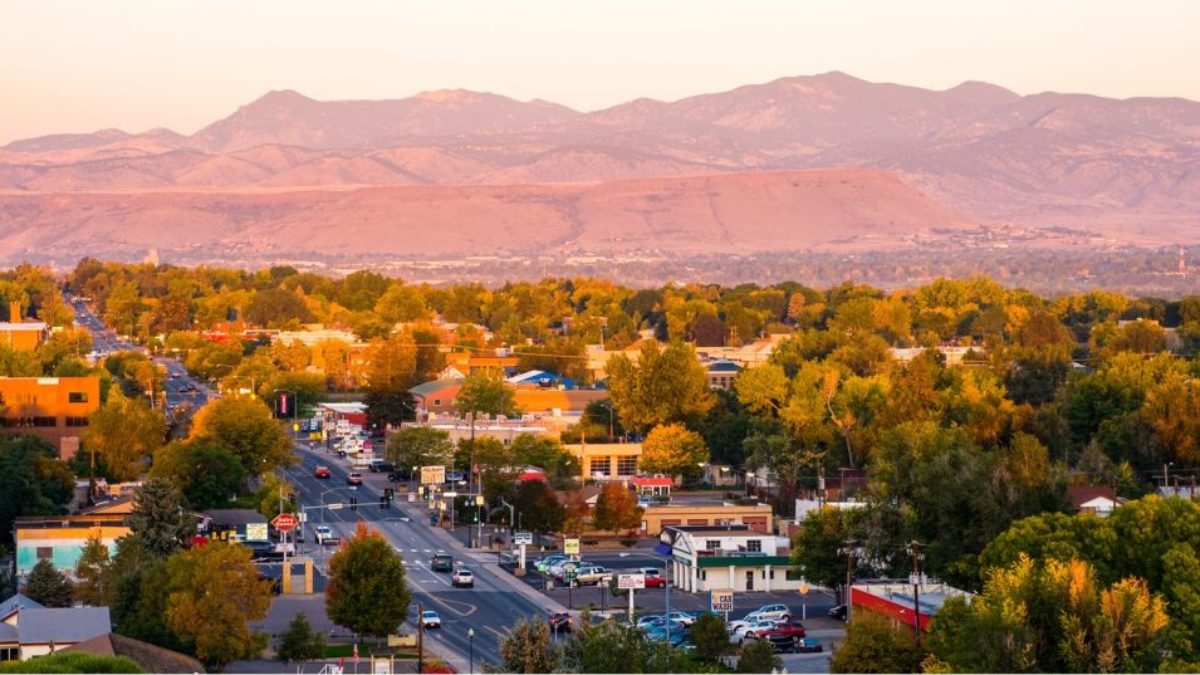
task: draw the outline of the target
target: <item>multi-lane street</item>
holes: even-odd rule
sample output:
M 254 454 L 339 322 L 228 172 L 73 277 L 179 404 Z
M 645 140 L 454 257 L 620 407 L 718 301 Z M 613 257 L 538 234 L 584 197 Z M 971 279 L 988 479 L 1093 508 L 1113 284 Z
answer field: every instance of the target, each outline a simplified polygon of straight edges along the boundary
M 347 468 L 342 460 L 320 448 L 311 451 L 306 443 L 299 443 L 296 451 L 302 462 L 287 471 L 288 479 L 298 490 L 301 504 L 307 511 L 305 551 L 310 553 L 319 568 L 330 554 L 314 543 L 313 530 L 323 521 L 337 535 L 344 538 L 352 536 L 358 522 L 365 522 L 384 536 L 406 563 L 412 598 L 409 610 L 410 624 L 415 625 L 418 603 L 441 614 L 443 627 L 427 631 L 427 639 L 466 658 L 471 648 L 468 630 L 474 628 L 474 651 L 476 664 L 498 660 L 499 643 L 517 619 L 530 617 L 547 618 L 550 609 L 533 602 L 486 566 L 476 564 L 450 536 L 429 526 L 422 503 L 408 504 L 400 492 L 392 509 L 380 509 L 379 500 L 382 490 L 369 478 L 361 488 L 346 485 Z M 475 588 L 452 588 L 449 574 L 429 570 L 429 557 L 440 552 L 448 553 L 475 573 Z M 314 478 L 314 469 L 319 465 L 330 467 L 331 475 L 328 479 Z M 318 508 L 323 504 L 346 504 L 339 510 Z M 358 497 L 357 512 L 347 508 L 351 497 Z

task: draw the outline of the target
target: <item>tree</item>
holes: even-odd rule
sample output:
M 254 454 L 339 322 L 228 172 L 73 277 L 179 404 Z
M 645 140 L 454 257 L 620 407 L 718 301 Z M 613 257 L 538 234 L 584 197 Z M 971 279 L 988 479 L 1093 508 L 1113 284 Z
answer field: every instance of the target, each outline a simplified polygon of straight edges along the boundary
M 0 663 L 0 673 L 85 673 L 89 674 L 112 673 L 117 674 L 142 673 L 147 672 L 135 662 L 127 657 L 103 654 L 95 654 L 83 652 L 65 652 L 62 651 L 25 661 L 8 661 Z
M 252 634 L 248 622 L 264 619 L 272 597 L 269 581 L 260 578 L 257 568 L 251 560 L 251 550 L 244 546 L 215 541 L 174 554 L 167 562 L 167 569 L 169 594 L 165 614 L 166 623 L 205 665 L 219 669 L 231 661 L 255 656 L 265 646 L 265 636 Z
M 888 619 L 869 611 L 861 612 L 847 628 L 845 640 L 835 650 L 830 662 L 831 671 L 835 673 L 920 673 L 924 652 L 917 645 L 911 629 L 906 626 L 896 626 Z
M 501 672 L 514 673 L 548 673 L 559 672 L 560 654 L 552 645 L 548 623 L 543 620 L 532 621 L 521 619 L 516 622 L 509 634 L 502 639 L 500 644 Z
M 844 541 L 851 538 L 848 520 L 854 515 L 852 511 L 845 511 L 838 509 L 823 509 L 807 514 L 794 536 L 791 554 L 791 562 L 798 567 L 805 579 L 832 589 L 839 589 L 845 584 L 845 568 Z
M 112 601 L 111 574 L 109 568 L 109 550 L 97 537 L 90 537 L 85 544 L 82 554 L 76 565 L 75 573 L 76 581 L 74 589 L 75 597 L 85 605 L 96 606 L 108 606 Z
M 540 533 L 558 532 L 562 529 L 565 517 L 565 508 L 558 501 L 553 490 L 542 480 L 533 479 L 521 482 L 517 487 L 513 502 L 514 509 L 522 515 L 522 527 L 527 530 Z
M 113 597 L 110 607 L 115 631 L 123 635 L 174 650 L 185 649 L 179 638 L 166 624 L 165 616 L 169 592 L 166 561 L 147 550 L 141 538 L 131 534 L 117 540 L 117 550 L 108 568 Z
M 167 480 L 179 490 L 191 508 L 200 511 L 225 506 L 245 485 L 244 471 L 242 463 L 238 456 L 228 449 L 203 443 L 174 442 L 155 452 L 151 475 Z
M 289 623 L 287 628 L 283 635 L 276 653 L 276 658 L 281 661 L 289 662 L 310 661 L 323 658 L 325 642 L 324 635 L 314 630 L 303 612 L 298 612 Z
M 47 607 L 71 607 L 73 592 L 72 584 L 65 575 L 57 570 L 49 559 L 41 559 L 32 568 L 25 582 L 24 593 L 29 598 L 38 602 Z
M 297 460 L 291 449 L 291 441 L 286 433 L 273 418 L 269 409 L 259 401 L 251 398 L 231 397 L 211 402 L 199 411 L 193 421 L 193 430 L 189 440 L 198 444 L 210 445 L 230 450 L 239 457 L 247 477 L 261 474 L 293 463 Z
M 402 428 L 387 439 L 387 457 L 399 466 L 412 467 L 446 465 L 450 463 L 455 447 L 447 431 L 421 426 Z
M 326 592 L 326 609 L 331 620 L 358 633 L 379 636 L 393 633 L 406 618 L 410 601 L 403 564 L 390 545 L 377 531 L 370 530 L 360 521 L 354 536 L 346 541 L 330 560 L 328 585 Z
M 132 535 L 138 536 L 148 553 L 159 558 L 165 558 L 181 548 L 194 534 L 196 524 L 193 517 L 183 509 L 181 492 L 164 479 L 151 477 L 135 493 L 133 510 L 128 520 Z
M 710 613 L 705 613 L 696 619 L 691 628 L 691 640 L 695 647 L 695 653 L 701 659 L 709 663 L 716 663 L 732 649 L 725 621 L 720 617 Z
M 677 423 L 654 427 L 644 439 L 641 461 L 642 470 L 652 473 L 660 473 L 669 476 L 683 475 L 685 479 L 693 479 L 702 474 L 702 467 L 710 458 L 709 450 L 701 436 Z
M 513 398 L 513 391 L 504 381 L 502 371 L 485 370 L 470 374 L 464 380 L 455 400 L 455 406 L 459 413 L 465 415 L 513 415 L 517 411 Z
M 412 396 L 408 391 L 401 389 L 379 389 L 372 387 L 367 392 L 364 398 L 367 417 L 367 426 L 374 430 L 382 430 L 388 426 L 400 427 L 402 423 L 415 419 L 415 404 Z
M 74 477 L 69 467 L 57 459 L 57 450 L 43 439 L 29 435 L 5 436 L 0 434 L 0 544 L 12 545 L 13 521 L 18 516 L 49 515 L 63 513 L 62 507 L 74 497 Z
M 643 509 L 637 506 L 637 502 L 631 490 L 618 482 L 609 482 L 604 485 L 598 497 L 592 522 L 593 527 L 599 530 L 612 530 L 615 534 L 622 529 L 632 529 L 640 526 Z
M 290 322 L 299 323 L 311 322 L 314 317 L 302 299 L 295 293 L 278 288 L 268 288 L 257 292 L 247 307 L 243 316 L 247 321 L 259 326 L 269 327 L 286 325 Z
M 699 421 L 716 402 L 708 386 L 707 373 L 690 346 L 677 342 L 663 348 L 655 341 L 647 341 L 641 350 L 636 365 L 622 354 L 612 357 L 606 367 L 609 387 L 615 407 L 625 425 L 643 432 L 655 426 L 674 423 L 693 424 Z
M 778 671 L 782 669 L 782 661 L 779 656 L 775 654 L 773 647 L 769 640 L 750 640 L 743 644 L 737 664 L 736 673 L 769 673 Z

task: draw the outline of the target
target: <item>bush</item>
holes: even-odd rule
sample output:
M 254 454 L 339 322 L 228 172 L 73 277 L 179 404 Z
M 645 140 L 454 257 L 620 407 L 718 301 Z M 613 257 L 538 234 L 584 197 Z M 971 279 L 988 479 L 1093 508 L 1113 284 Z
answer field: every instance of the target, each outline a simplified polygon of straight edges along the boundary
M 142 673 L 146 672 L 135 662 L 125 657 L 109 655 L 101 655 L 79 652 L 60 652 L 48 656 L 38 657 L 29 660 L 0 663 L 0 673 Z

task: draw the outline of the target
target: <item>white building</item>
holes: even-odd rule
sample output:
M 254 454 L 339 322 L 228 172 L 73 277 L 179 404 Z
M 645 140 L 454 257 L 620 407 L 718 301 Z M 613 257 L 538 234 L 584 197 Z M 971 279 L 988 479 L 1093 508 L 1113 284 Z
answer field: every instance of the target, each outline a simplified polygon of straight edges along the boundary
M 713 590 L 730 590 L 741 592 L 799 590 L 802 578 L 793 570 L 787 548 L 787 539 L 766 533 L 753 531 L 743 524 L 719 527 L 668 527 L 663 530 L 657 550 L 672 557 L 670 579 L 680 590 L 691 592 L 705 592 Z

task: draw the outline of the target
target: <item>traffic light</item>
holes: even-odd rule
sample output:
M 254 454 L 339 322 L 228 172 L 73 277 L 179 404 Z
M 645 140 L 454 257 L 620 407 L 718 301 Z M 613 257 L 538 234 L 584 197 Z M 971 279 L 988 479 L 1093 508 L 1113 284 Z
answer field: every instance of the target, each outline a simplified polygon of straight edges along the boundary
M 350 509 L 355 512 L 357 509 L 358 500 L 357 497 L 350 497 Z
M 384 509 L 388 509 L 387 498 L 384 494 L 379 497 L 379 508 Z

